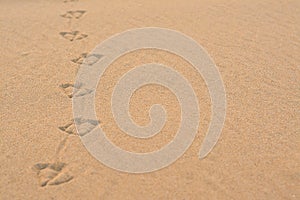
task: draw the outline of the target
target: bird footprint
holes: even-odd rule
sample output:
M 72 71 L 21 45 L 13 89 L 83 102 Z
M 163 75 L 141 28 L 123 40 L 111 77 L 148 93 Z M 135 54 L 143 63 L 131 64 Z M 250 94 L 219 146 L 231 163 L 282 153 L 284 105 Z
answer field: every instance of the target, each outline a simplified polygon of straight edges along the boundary
M 76 123 L 78 126 L 78 132 L 80 136 L 83 136 L 89 133 L 90 132 L 99 125 L 100 122 L 98 120 L 86 119 L 80 118 L 76 118 L 74 119 Z
M 74 97 L 73 96 L 73 94 L 74 84 L 66 83 L 67 84 L 62 84 L 61 83 L 60 88 L 62 88 L 66 95 L 70 98 Z
M 78 31 L 72 31 L 70 32 L 60 32 L 59 34 L 66 39 L 70 41 L 79 40 L 83 39 L 89 36 L 87 34 L 83 34 Z
M 98 120 L 86 119 L 80 118 L 76 118 L 74 119 L 77 125 L 78 125 L 77 129 L 80 136 L 83 136 L 92 131 L 100 122 Z M 66 125 L 59 127 L 59 129 L 69 134 L 73 134 L 76 135 L 76 130 L 75 125 L 73 119 L 72 121 L 67 123 Z
M 70 60 L 73 62 L 77 64 L 85 64 L 90 66 L 94 64 L 100 60 L 103 56 L 104 55 L 97 54 L 93 54 L 83 53 L 78 57 L 77 58 Z
M 37 173 L 39 180 L 39 184 L 42 188 L 43 187 L 47 185 L 58 185 L 71 181 L 73 178 L 73 176 L 69 175 L 68 172 L 63 172 L 64 167 L 65 169 L 66 164 L 61 162 L 56 162 L 54 163 L 38 163 L 33 166 L 33 170 Z
M 75 84 L 65 83 L 67 84 L 62 84 L 61 83 L 60 88 L 62 88 L 65 93 L 69 98 L 78 97 L 80 97 L 91 93 L 94 91 L 91 89 L 85 88 L 81 85 L 83 84 L 73 85 Z
M 59 128 L 60 130 L 66 132 L 66 133 L 76 135 L 76 130 L 75 125 L 73 120 L 71 120 L 71 121 L 66 124 L 67 125 L 61 126 Z
M 82 17 L 86 12 L 85 10 L 77 10 L 73 11 L 68 11 L 64 14 L 59 16 L 70 19 L 74 18 L 78 19 Z

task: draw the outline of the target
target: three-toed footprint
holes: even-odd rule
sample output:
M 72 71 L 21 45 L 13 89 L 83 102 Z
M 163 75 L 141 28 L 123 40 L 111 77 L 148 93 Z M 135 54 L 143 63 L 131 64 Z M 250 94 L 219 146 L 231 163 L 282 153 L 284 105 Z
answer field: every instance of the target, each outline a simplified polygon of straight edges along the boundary
M 77 135 L 77 133 L 74 122 L 75 121 L 78 127 L 77 126 L 78 134 L 81 136 L 83 136 L 87 134 L 96 128 L 96 126 L 98 126 L 100 122 L 97 120 L 88 119 L 80 118 L 74 118 L 76 119 L 69 121 L 71 122 L 66 123 L 66 125 L 62 126 L 59 127 L 60 130 L 63 131 L 68 134 L 72 134 Z
M 77 64 L 85 64 L 90 66 L 94 64 L 100 60 L 103 56 L 104 55 L 97 54 L 93 54 L 83 53 L 78 57 L 77 58 L 70 60 L 73 62 Z
M 70 41 L 79 40 L 83 39 L 89 36 L 86 34 L 84 34 L 78 31 L 71 31 L 69 32 L 60 32 L 59 34 L 66 39 Z
M 68 11 L 64 14 L 60 15 L 61 17 L 71 19 L 73 18 L 78 19 L 82 17 L 86 12 L 85 10 L 75 10 L 73 11 Z
M 64 169 L 66 165 L 65 163 L 60 162 L 57 162 L 53 163 L 38 163 L 33 166 L 33 170 L 36 172 L 39 179 L 39 184 L 42 188 L 43 187 L 47 185 L 58 185 L 69 182 L 70 181 L 73 179 L 73 176 L 69 175 L 70 174 L 66 171 Z
M 65 83 L 67 84 L 61 84 L 60 87 L 69 98 L 77 97 L 81 97 L 91 93 L 95 90 L 89 89 L 84 87 L 83 84 L 79 84 L 75 85 L 70 83 Z

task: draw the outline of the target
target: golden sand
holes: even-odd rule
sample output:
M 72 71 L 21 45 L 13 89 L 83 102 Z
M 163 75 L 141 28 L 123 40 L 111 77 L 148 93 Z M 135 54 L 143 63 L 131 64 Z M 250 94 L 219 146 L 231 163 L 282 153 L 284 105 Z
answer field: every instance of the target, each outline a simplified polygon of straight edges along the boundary
M 259 0 L 225 1 L 184 1 L 170 0 L 134 1 L 40 0 L 19 1 L 15 0 L 0 0 L 0 42 L 1 48 L 0 105 L 0 199 L 198 199 L 299 199 L 300 163 L 299 139 L 300 129 L 300 39 L 300 4 L 299 0 L 289 1 Z M 170 117 L 161 133 L 150 139 L 145 140 L 132 138 L 119 130 L 114 121 L 109 107 L 112 90 L 118 79 L 126 70 L 124 66 L 133 67 L 147 62 L 156 61 L 171 66 L 188 79 L 196 92 L 200 103 L 201 119 L 197 136 L 192 145 L 182 157 L 170 166 L 155 172 L 144 174 L 129 174 L 117 171 L 107 167 L 90 155 L 77 135 L 72 119 L 72 88 L 80 62 L 85 55 L 101 42 L 113 35 L 129 29 L 149 26 L 173 29 L 181 32 L 191 37 L 204 47 L 218 67 L 226 88 L 227 102 L 227 114 L 221 137 L 212 152 L 204 160 L 199 160 L 197 155 L 204 137 L 207 131 L 211 115 L 210 100 L 206 86 L 203 80 L 188 63 L 172 54 L 154 50 L 142 50 L 123 56 L 110 66 L 97 88 L 96 99 L 97 115 L 108 137 L 117 145 L 126 150 L 140 152 L 152 151 L 160 148 L 173 139 L 180 122 L 180 108 L 173 94 L 166 88 L 154 85 L 143 87 L 133 95 L 130 106 L 131 115 L 138 124 L 144 125 L 149 122 L 148 113 L 149 107 L 156 102 L 164 105 Z

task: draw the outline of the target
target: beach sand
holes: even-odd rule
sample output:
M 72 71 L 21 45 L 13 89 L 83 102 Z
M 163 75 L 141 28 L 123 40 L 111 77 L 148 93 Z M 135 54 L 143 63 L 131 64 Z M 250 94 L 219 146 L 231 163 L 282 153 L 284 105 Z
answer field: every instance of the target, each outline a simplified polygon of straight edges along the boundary
M 1 47 L 0 102 L 0 199 L 196 199 L 300 199 L 300 161 L 299 141 L 300 127 L 300 1 L 247 0 L 235 1 L 220 0 L 214 1 L 181 1 L 173 0 L 155 1 L 133 1 L 121 0 L 115 1 L 77 0 L 30 0 L 26 1 L 8 0 L 0 0 L 0 43 Z M 170 166 L 151 173 L 141 174 L 131 174 L 117 171 L 104 165 L 89 154 L 77 135 L 73 122 L 71 93 L 81 59 L 101 42 L 113 35 L 130 29 L 144 27 L 159 27 L 177 30 L 191 37 L 204 47 L 214 61 L 220 72 L 225 86 L 227 103 L 226 118 L 220 139 L 210 154 L 203 160 L 198 160 L 198 153 L 208 128 L 211 115 L 210 98 L 204 80 L 189 64 L 179 57 L 164 51 L 154 50 L 140 50 L 123 56 L 109 67 L 98 86 L 96 96 L 96 108 L 101 127 L 106 131 L 108 138 L 118 146 L 129 151 L 147 152 L 159 149 L 172 140 L 180 123 L 180 107 L 174 95 L 165 87 L 154 85 L 145 86 L 133 95 L 130 104 L 130 111 L 133 118 L 139 125 L 145 125 L 149 122 L 148 113 L 149 107 L 155 103 L 162 103 L 167 110 L 169 118 L 161 133 L 149 139 L 136 139 L 125 134 L 116 126 L 110 110 L 111 92 L 118 79 L 126 72 L 125 66 L 133 67 L 149 62 L 159 62 L 171 66 L 188 79 L 196 92 L 199 102 L 201 119 L 197 135 L 191 146 L 182 157 Z

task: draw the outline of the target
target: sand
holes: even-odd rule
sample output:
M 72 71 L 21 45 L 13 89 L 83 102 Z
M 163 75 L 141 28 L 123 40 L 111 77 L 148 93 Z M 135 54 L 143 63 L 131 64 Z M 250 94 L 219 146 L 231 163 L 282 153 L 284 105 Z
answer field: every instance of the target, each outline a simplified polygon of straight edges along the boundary
M 300 56 L 300 2 L 296 0 L 292 1 L 275 1 L 271 0 L 215 1 L 139 1 L 35 0 L 24 1 L 10 0 L 0 0 L 0 6 L 1 61 L 0 92 L 0 153 L 0 199 L 184 199 L 299 199 L 300 165 L 299 139 L 300 129 Z M 149 26 L 173 29 L 181 32 L 193 38 L 206 49 L 218 67 L 225 86 L 227 98 L 227 114 L 221 137 L 212 152 L 204 160 L 199 160 L 197 155 L 208 128 L 211 114 L 210 99 L 205 83 L 189 64 L 172 54 L 154 50 L 141 50 L 122 57 L 110 66 L 97 88 L 96 99 L 97 115 L 108 137 L 117 145 L 129 151 L 146 152 L 159 149 L 172 139 L 180 123 L 180 108 L 173 94 L 166 88 L 154 84 L 142 88 L 133 95 L 130 106 L 131 115 L 138 124 L 143 125 L 149 123 L 148 110 L 153 103 L 162 103 L 170 116 L 161 133 L 150 139 L 145 140 L 132 138 L 118 129 L 113 119 L 109 105 L 111 92 L 118 79 L 125 71 L 124 66 L 133 67 L 147 62 L 156 61 L 171 66 L 188 79 L 196 92 L 200 103 L 201 119 L 196 139 L 184 155 L 170 166 L 152 173 L 140 174 L 132 174 L 116 171 L 102 164 L 88 153 L 77 134 L 72 121 L 72 98 L 71 91 L 82 57 L 102 41 L 113 35 L 129 29 Z

